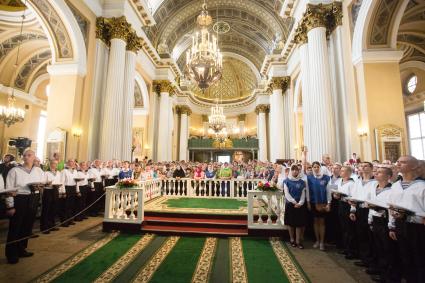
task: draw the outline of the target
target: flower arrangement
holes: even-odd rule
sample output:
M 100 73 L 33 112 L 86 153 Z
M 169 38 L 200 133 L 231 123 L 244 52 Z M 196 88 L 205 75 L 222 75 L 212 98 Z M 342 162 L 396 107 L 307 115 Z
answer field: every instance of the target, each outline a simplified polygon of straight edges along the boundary
M 121 188 L 129 188 L 136 187 L 140 184 L 139 183 L 137 180 L 133 179 L 124 179 L 122 180 L 121 180 L 116 183 L 116 187 Z
M 257 185 L 257 190 L 264 191 L 268 191 L 273 192 L 278 190 L 278 188 L 274 182 L 266 182 L 264 183 L 260 181 Z

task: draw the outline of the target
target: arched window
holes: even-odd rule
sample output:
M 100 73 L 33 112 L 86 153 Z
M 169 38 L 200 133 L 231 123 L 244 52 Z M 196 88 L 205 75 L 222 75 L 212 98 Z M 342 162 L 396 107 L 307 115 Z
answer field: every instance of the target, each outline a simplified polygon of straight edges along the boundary
M 417 85 L 417 76 L 415 75 L 411 75 L 408 79 L 406 83 L 406 89 L 408 93 L 409 94 L 413 94 L 416 89 Z

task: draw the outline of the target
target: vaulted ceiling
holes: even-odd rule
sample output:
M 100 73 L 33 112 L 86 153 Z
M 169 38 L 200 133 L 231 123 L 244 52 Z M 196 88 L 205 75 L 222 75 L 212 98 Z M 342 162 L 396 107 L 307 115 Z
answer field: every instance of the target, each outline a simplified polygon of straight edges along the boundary
M 404 51 L 402 62 L 413 61 L 420 61 L 425 62 L 425 0 L 410 0 L 402 18 L 398 32 L 397 43 L 399 48 Z
M 277 0 L 234 0 L 230 1 L 222 0 L 207 0 L 208 11 L 213 19 L 213 24 L 218 21 L 227 23 L 230 28 L 227 32 L 219 35 L 219 45 L 222 51 L 234 53 L 244 57 L 250 61 L 259 69 L 266 54 L 270 54 L 273 50 L 277 40 L 286 40 L 292 23 L 291 19 L 284 19 L 278 15 L 281 5 L 281 1 Z M 156 25 L 148 28 L 147 33 L 155 47 L 165 41 L 177 62 L 184 62 L 185 51 L 189 46 L 190 38 L 196 27 L 196 19 L 200 12 L 203 1 L 197 0 L 153 0 L 152 3 L 154 10 L 154 17 Z

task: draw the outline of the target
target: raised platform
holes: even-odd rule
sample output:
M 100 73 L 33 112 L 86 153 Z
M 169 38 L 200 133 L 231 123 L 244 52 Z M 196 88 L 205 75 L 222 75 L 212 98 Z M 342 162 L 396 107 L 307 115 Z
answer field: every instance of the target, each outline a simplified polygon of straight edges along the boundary
M 116 230 L 114 229 L 136 232 L 145 232 L 168 235 L 203 235 L 226 236 L 246 236 L 251 235 L 274 236 L 282 236 L 283 230 L 248 229 L 247 208 L 247 204 L 245 200 L 233 199 L 207 198 L 169 197 L 159 197 L 146 203 L 144 213 L 144 220 L 142 224 L 104 222 L 103 227 L 105 231 Z M 256 203 L 256 208 L 261 210 L 261 203 Z M 276 217 L 272 217 L 272 221 L 276 222 Z M 259 220 L 257 215 L 254 220 Z M 263 221 L 268 221 L 263 216 Z

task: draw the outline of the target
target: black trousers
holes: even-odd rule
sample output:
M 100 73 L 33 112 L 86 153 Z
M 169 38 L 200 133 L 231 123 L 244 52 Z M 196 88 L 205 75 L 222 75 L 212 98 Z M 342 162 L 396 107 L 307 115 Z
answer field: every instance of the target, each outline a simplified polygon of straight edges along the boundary
M 341 228 L 341 224 L 339 220 L 338 209 L 339 205 L 339 201 L 333 198 L 331 202 L 331 211 L 326 216 L 326 237 L 327 241 L 331 243 L 335 243 L 337 249 L 342 249 L 343 247 L 342 235 Z
M 94 182 L 94 188 L 95 190 L 93 195 L 92 193 L 92 197 L 93 197 L 91 201 L 93 202 L 103 195 L 104 191 L 104 187 L 102 182 Z M 92 206 L 92 214 L 95 215 L 96 215 L 103 210 L 104 210 L 104 201 L 105 203 L 104 196 L 97 202 L 97 203 Z
M 406 222 L 398 219 L 396 222 L 396 233 L 400 256 L 403 269 L 404 277 L 408 283 L 425 282 L 425 225 Z
M 83 185 L 85 186 L 79 186 L 81 197 L 78 198 L 78 212 L 82 212 L 81 213 L 78 218 L 81 219 L 86 216 L 86 211 L 84 211 L 88 205 L 87 199 L 88 200 L 89 189 L 88 185 Z
M 66 193 L 65 204 L 65 209 L 66 219 L 69 219 L 67 225 L 68 223 L 73 221 L 72 217 L 77 214 L 78 210 L 78 206 L 76 190 L 76 186 L 65 186 Z
M 372 233 L 370 230 L 368 222 L 368 218 L 369 208 L 362 208 L 358 207 L 356 213 L 356 221 L 355 221 L 357 241 L 358 245 L 359 256 L 362 261 L 369 264 L 373 262 L 374 254 L 373 245 L 371 245 L 372 237 Z
M 356 234 L 356 229 L 355 222 L 351 221 L 349 217 L 350 213 L 350 205 L 346 202 L 340 200 L 339 203 L 338 213 L 342 235 L 343 247 L 344 251 L 351 255 L 356 255 L 358 254 Z
M 56 188 L 53 188 L 49 189 L 44 189 L 42 196 L 42 207 L 40 221 L 40 229 L 42 230 L 46 230 L 55 226 L 55 218 L 57 210 L 58 202 L 58 189 Z
M 400 282 L 401 278 L 401 270 L 399 262 L 397 259 L 399 258 L 398 253 L 398 249 L 397 242 L 392 240 L 389 236 L 388 222 L 388 218 L 384 217 L 378 217 L 374 216 L 372 225 L 373 229 L 373 242 L 375 247 L 377 268 L 381 273 L 381 275 L 385 280 L 387 282 Z
M 24 251 L 27 247 L 28 243 L 28 239 L 23 240 L 16 242 L 15 241 L 31 235 L 34 221 L 35 217 L 34 213 L 35 213 L 34 205 L 35 201 L 39 199 L 38 196 L 39 195 L 32 194 L 28 195 L 18 195 L 14 197 L 14 207 L 16 211 L 14 215 L 10 219 L 9 224 L 9 228 L 7 238 L 7 243 L 12 242 L 14 243 L 7 244 L 5 249 L 6 257 L 10 260 L 19 258 L 19 254 Z

